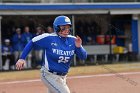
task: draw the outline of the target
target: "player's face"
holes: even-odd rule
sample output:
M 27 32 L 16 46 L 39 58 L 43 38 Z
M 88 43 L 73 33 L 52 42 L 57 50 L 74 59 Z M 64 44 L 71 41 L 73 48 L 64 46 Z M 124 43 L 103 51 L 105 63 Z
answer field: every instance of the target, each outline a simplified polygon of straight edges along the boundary
M 67 35 L 69 35 L 71 27 L 70 25 L 63 25 L 65 26 L 60 26 L 60 30 L 59 35 L 63 37 L 67 37 Z

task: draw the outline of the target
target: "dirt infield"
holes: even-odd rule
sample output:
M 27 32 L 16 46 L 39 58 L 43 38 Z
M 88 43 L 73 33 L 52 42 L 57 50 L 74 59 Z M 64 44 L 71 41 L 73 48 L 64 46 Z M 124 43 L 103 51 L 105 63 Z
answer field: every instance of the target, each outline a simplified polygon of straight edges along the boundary
M 132 72 L 130 73 L 120 73 L 104 74 L 80 76 L 74 76 L 68 77 L 67 81 L 69 88 L 70 86 L 71 93 L 139 93 L 140 91 L 140 72 Z M 6 81 L 0 82 L 0 93 L 46 93 L 47 89 L 40 80 L 41 79 L 37 79 L 33 80 L 28 80 L 14 81 L 4 82 Z

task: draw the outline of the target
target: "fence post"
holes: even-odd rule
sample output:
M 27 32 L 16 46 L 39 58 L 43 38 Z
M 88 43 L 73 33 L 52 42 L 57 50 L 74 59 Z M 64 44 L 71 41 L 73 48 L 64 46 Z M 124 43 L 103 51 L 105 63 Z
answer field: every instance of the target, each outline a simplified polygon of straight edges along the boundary
M 1 38 L 2 40 L 1 35 L 1 24 L 2 16 L 0 16 L 0 70 L 2 70 L 2 50 L 1 52 L 2 46 L 2 41 Z

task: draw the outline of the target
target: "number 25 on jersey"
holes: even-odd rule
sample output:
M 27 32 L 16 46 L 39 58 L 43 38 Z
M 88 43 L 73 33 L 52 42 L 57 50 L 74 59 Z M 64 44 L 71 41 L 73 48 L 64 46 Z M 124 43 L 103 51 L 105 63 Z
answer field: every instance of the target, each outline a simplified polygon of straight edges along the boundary
M 58 62 L 59 63 L 64 62 L 62 63 L 67 63 L 69 61 L 70 57 L 68 57 L 60 56 Z

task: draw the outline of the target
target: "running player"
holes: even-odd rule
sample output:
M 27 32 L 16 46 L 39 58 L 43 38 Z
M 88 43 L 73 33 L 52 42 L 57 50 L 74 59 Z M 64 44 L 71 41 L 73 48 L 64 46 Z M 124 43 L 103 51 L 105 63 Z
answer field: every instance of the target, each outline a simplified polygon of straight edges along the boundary
M 87 58 L 87 54 L 85 50 L 82 46 L 82 41 L 80 37 L 78 36 L 75 37 L 75 36 L 70 35 L 72 25 L 70 19 L 66 16 L 59 16 L 57 17 L 56 17 L 53 24 L 54 31 L 55 32 L 50 34 L 46 33 L 35 37 L 28 43 L 24 49 L 22 54 L 20 58 L 17 62 L 16 64 L 16 68 L 19 70 L 23 69 L 25 63 L 25 59 L 26 57 L 33 47 L 38 46 L 42 47 L 44 50 L 44 59 L 43 64 L 41 70 L 41 78 L 42 80 L 48 88 L 48 93 L 70 93 L 70 91 L 66 83 L 66 76 L 68 72 L 70 67 L 71 61 L 73 58 L 75 53 L 80 59 L 84 60 Z

